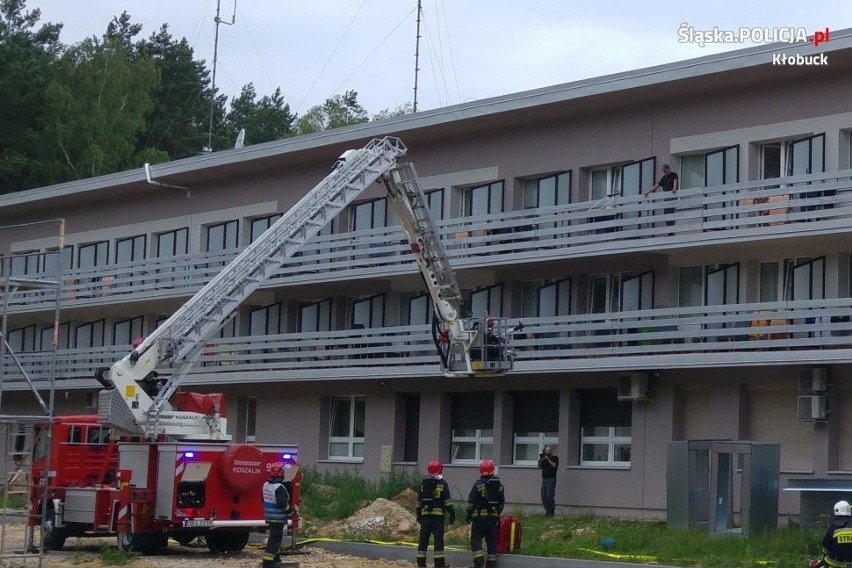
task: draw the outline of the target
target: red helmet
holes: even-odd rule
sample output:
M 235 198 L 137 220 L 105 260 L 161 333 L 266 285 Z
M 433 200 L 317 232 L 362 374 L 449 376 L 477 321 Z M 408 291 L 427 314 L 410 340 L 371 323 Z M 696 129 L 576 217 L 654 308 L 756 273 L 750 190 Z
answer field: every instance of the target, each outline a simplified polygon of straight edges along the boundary
M 427 467 L 427 471 L 429 475 L 439 475 L 443 472 L 443 467 L 442 462 L 436 459 L 429 462 Z
M 269 465 L 269 473 L 270 477 L 279 477 L 283 475 L 285 466 L 284 462 L 274 462 Z
M 141 337 L 136 337 L 132 342 L 132 346 L 134 349 L 140 346 L 144 341 L 144 337 L 139 336 Z
M 492 460 L 488 459 L 484 459 L 480 464 L 479 470 L 482 476 L 490 476 L 494 474 L 495 470 L 495 466 Z

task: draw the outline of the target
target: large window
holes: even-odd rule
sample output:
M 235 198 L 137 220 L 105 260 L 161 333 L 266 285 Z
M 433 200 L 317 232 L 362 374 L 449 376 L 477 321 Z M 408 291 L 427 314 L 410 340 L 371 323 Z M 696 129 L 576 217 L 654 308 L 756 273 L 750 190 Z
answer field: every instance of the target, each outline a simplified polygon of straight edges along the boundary
M 8 331 L 8 344 L 13 352 L 30 352 L 36 350 L 36 325 L 32 325 L 15 329 Z
M 654 305 L 654 271 L 648 271 L 641 274 L 622 278 L 621 305 L 621 311 L 631 311 L 653 309 Z
M 570 315 L 571 296 L 571 283 L 570 278 L 550 281 L 531 281 L 523 283 L 522 292 L 523 298 L 522 317 L 553 317 Z
M 444 219 L 444 188 L 430 190 L 425 192 L 424 196 L 431 215 L 432 220 L 436 221 Z
M 145 234 L 122 239 L 116 241 L 115 264 L 122 264 L 138 260 L 144 260 L 146 257 L 146 245 L 147 239 Z
M 594 170 L 590 174 L 590 198 L 594 201 L 600 201 L 616 195 L 620 192 L 621 184 L 621 171 L 619 167 L 610 167 L 610 168 Z
M 206 248 L 207 252 L 211 252 L 236 248 L 238 245 L 238 230 L 239 224 L 237 220 L 234 220 L 212 225 L 207 228 L 207 244 Z
M 432 313 L 431 298 L 427 293 L 411 297 L 408 302 L 407 325 L 414 325 L 429 324 L 432 320 Z
M 581 435 L 580 464 L 588 466 L 603 466 L 626 467 L 630 465 L 631 455 L 631 437 L 632 403 L 618 400 L 615 389 L 598 389 L 580 393 L 580 419 Z
M 35 252 L 27 252 L 23 253 L 17 253 L 10 258 L 11 265 L 10 272 L 12 276 L 29 276 L 36 275 L 39 271 L 39 257 L 40 255 Z
M 108 241 L 100 241 L 79 246 L 78 251 L 78 267 L 82 269 L 104 266 L 108 263 L 108 255 L 109 245 Z
M 323 300 L 302 305 L 300 309 L 299 330 L 302 333 L 328 331 L 331 329 L 331 299 Z
M 57 248 L 49 249 L 44 252 L 42 256 L 43 260 L 41 270 L 48 276 L 57 274 L 61 260 L 62 271 L 64 272 L 72 269 L 73 265 L 73 247 L 69 245 L 62 248 L 61 256 Z
M 761 166 L 760 179 L 774 179 L 786 174 L 790 176 L 824 172 L 824 154 L 825 138 L 824 133 L 796 140 L 763 144 L 760 149 Z
M 477 216 L 503 212 L 503 182 L 501 181 L 480 186 L 463 189 L 462 202 L 462 217 Z
M 473 318 L 483 317 L 486 315 L 498 317 L 502 316 L 502 285 L 498 284 L 473 291 L 470 295 L 470 299 L 467 303 L 470 307 L 470 312 Z
M 143 317 L 139 316 L 115 322 L 113 326 L 113 331 L 112 344 L 129 347 L 134 339 L 143 335 Z
M 387 198 L 380 198 L 360 203 L 353 206 L 352 227 L 353 231 L 386 227 Z
M 157 244 L 156 255 L 159 258 L 167 258 L 187 254 L 188 252 L 188 227 L 179 229 L 163 233 L 157 235 L 156 240 Z
M 281 306 L 279 302 L 271 305 L 253 308 L 250 313 L 249 322 L 249 332 L 251 336 L 275 335 L 280 333 L 280 312 Z
M 620 305 L 620 298 L 622 274 L 618 273 L 606 274 L 595 275 L 591 277 L 591 281 L 589 301 L 589 313 L 612 313 L 617 311 Z
M 558 456 L 559 391 L 530 391 L 514 393 L 513 399 L 514 405 L 513 419 L 514 433 L 514 449 L 513 464 L 533 465 L 537 463 L 538 457 L 545 446 L 550 446 Z
M 451 401 L 451 426 L 452 436 L 451 463 L 474 464 L 484 459 L 493 457 L 493 437 L 494 397 L 492 393 L 453 394 Z
M 79 325 L 75 329 L 75 349 L 84 349 L 104 346 L 104 319 Z
M 58 326 L 57 349 L 65 349 L 69 348 L 70 334 L 70 324 L 67 322 L 61 324 Z M 54 326 L 49 326 L 41 328 L 41 336 L 40 349 L 44 351 L 48 351 L 52 349 L 53 336 Z
M 272 215 L 253 219 L 251 222 L 251 227 L 250 242 L 253 242 L 279 219 L 283 216 L 280 212 Z
M 380 294 L 357 300 L 352 302 L 351 329 L 362 329 L 367 328 L 382 327 L 384 323 L 384 295 Z
M 559 174 L 533 179 L 528 179 L 524 180 L 524 209 L 529 209 L 567 204 L 570 202 L 570 183 L 571 179 L 570 172 L 564 172 Z
M 333 397 L 331 404 L 331 416 L 328 455 L 330 459 L 363 459 L 364 435 L 366 400 L 364 396 L 346 396 L 342 397 Z
M 703 305 L 704 293 L 704 267 L 700 266 L 690 266 L 679 268 L 679 280 L 678 291 L 679 289 L 678 304 L 679 307 L 697 307 Z

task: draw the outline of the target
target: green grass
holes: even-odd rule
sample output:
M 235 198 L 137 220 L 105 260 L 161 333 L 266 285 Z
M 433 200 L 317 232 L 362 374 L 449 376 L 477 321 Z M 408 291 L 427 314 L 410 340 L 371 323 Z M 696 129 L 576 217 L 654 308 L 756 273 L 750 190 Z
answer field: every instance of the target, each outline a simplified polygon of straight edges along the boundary
M 134 561 L 139 557 L 139 554 L 135 552 L 127 552 L 113 546 L 102 546 L 100 553 L 100 558 L 103 565 L 108 566 L 123 566 L 129 564 Z
M 738 568 L 765 566 L 772 568 L 798 568 L 807 566 L 808 560 L 817 556 L 824 529 L 806 529 L 793 524 L 765 535 L 748 537 L 734 536 L 711 537 L 707 532 L 671 530 L 663 522 L 650 520 L 622 520 L 604 517 L 585 516 L 581 517 L 566 516 L 546 517 L 540 514 L 526 515 L 506 510 L 520 518 L 523 529 L 521 554 L 538 556 L 621 562 L 654 563 L 679 566 L 723 567 Z M 352 473 L 321 473 L 306 467 L 302 484 L 302 512 L 305 517 L 326 521 L 345 518 L 380 497 L 392 499 L 406 488 L 417 489 L 421 478 L 420 473 L 393 473 L 376 483 L 366 481 Z M 449 545 L 467 548 L 468 542 L 448 539 Z M 457 513 L 463 510 L 464 504 L 455 500 Z M 463 523 L 458 519 L 454 528 Z

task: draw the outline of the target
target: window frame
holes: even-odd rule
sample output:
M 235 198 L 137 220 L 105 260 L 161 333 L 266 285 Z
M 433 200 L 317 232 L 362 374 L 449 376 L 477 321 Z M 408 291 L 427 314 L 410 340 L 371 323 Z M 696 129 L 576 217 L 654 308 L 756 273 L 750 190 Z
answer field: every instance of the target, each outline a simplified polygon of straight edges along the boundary
M 359 417 L 359 410 L 364 414 L 360 418 L 362 431 L 366 422 L 366 395 L 340 395 L 331 397 L 329 416 L 328 459 L 334 461 L 352 461 L 363 462 L 364 458 L 363 453 L 365 442 L 365 435 L 357 436 L 357 432 Z M 348 427 L 348 436 L 334 436 L 335 426 L 335 411 L 339 402 L 348 402 L 349 406 Z M 346 455 L 332 453 L 334 444 L 342 445 L 346 443 L 347 449 Z M 361 450 L 361 456 L 355 455 L 358 445 Z
M 462 193 L 460 203 L 461 210 L 460 217 L 472 217 L 482 215 L 489 215 L 497 213 L 502 213 L 504 210 L 505 188 L 505 184 L 503 180 L 499 180 L 493 182 L 462 188 Z M 480 191 L 484 191 L 487 196 L 486 201 L 487 205 L 485 213 L 474 214 L 473 209 L 475 194 Z M 495 211 L 492 206 L 499 203 L 499 210 Z M 492 194 L 499 191 L 499 196 L 496 197 Z

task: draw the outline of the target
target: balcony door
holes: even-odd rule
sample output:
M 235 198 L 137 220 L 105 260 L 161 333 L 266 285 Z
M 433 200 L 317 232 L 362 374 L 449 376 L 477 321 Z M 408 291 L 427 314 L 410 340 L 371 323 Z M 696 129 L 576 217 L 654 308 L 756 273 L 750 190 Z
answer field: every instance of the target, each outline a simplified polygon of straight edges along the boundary
M 654 177 L 656 164 L 656 159 L 652 157 L 638 161 L 623 165 L 621 169 L 621 197 L 637 197 L 643 194 L 643 192 L 654 185 L 655 181 Z M 621 216 L 625 219 L 632 219 L 640 217 L 640 211 L 627 211 Z M 640 225 L 625 225 L 621 230 L 629 230 L 638 229 Z
M 705 306 L 735 305 L 739 303 L 739 263 L 724 265 L 707 272 L 705 279 Z M 710 321 L 705 325 L 705 329 L 710 330 L 723 329 L 731 326 L 724 319 L 724 312 L 713 312 L 708 319 L 718 321 Z M 708 335 L 709 342 L 728 339 L 722 335 L 714 335 L 711 331 Z

